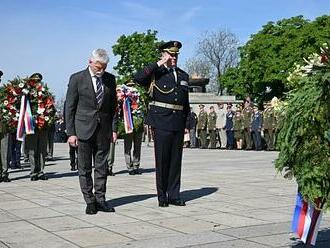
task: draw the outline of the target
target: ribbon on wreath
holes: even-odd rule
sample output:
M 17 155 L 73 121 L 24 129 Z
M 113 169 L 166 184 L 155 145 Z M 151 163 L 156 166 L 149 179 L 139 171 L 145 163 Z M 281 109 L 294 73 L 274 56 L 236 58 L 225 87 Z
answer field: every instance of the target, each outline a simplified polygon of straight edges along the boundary
M 126 96 L 124 101 L 123 102 L 123 113 L 124 121 L 125 133 L 127 134 L 132 133 L 134 128 L 133 125 L 133 120 L 131 111 L 131 107 L 130 98 Z
M 24 133 L 27 135 L 32 134 L 34 134 L 34 122 L 32 114 L 29 100 L 27 99 L 25 95 L 24 94 L 21 98 L 20 112 L 18 122 L 18 124 L 16 136 L 17 140 L 22 141 L 23 141 Z

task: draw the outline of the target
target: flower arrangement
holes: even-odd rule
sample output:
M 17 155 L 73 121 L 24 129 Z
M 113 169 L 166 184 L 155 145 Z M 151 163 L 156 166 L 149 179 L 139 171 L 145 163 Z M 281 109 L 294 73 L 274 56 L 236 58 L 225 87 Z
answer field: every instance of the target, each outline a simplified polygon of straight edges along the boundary
M 55 114 L 54 97 L 50 92 L 46 84 L 42 82 L 27 78 L 23 79 L 17 77 L 10 81 L 0 88 L 0 115 L 1 119 L 0 121 L 3 127 L 7 130 L 11 132 L 16 131 L 18 124 L 20 113 L 21 98 L 24 94 L 29 102 L 31 107 L 32 117 L 34 122 L 34 126 L 39 129 L 45 128 L 49 125 L 54 123 L 55 119 Z
M 134 130 L 139 130 L 137 131 L 143 130 L 144 122 L 144 116 L 147 109 L 146 101 L 147 102 L 145 90 L 137 85 L 131 86 L 127 86 L 126 84 L 122 84 L 117 86 L 116 90 L 117 94 L 118 106 L 118 113 L 119 119 L 124 121 L 120 121 L 118 127 L 118 131 L 119 135 L 123 135 L 125 133 L 130 133 Z
M 282 173 L 288 178 L 294 178 L 298 185 L 298 189 L 304 199 L 312 202 L 316 199 L 320 199 L 326 208 L 330 208 L 329 202 L 330 198 L 329 194 L 330 190 L 330 103 L 330 51 L 326 43 L 320 49 L 320 54 L 314 54 L 305 59 L 305 65 L 297 66 L 287 79 L 292 83 L 293 89 L 287 96 L 283 105 L 283 116 L 280 123 L 278 139 L 277 143 L 280 153 L 275 165 L 277 170 Z

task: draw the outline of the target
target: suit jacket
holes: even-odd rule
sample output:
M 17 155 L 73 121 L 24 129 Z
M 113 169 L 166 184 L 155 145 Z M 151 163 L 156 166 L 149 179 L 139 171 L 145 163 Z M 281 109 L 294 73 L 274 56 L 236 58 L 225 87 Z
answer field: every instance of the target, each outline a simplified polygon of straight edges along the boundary
M 94 90 L 91 76 L 87 67 L 87 69 L 71 75 L 66 96 L 65 109 L 65 120 L 68 137 L 74 135 L 83 140 L 88 140 L 94 133 L 97 127 L 99 126 L 99 131 L 102 132 L 105 137 L 112 138 L 112 124 L 113 116 L 115 112 L 117 104 L 115 76 L 106 72 L 102 75 L 102 81 L 104 88 L 104 95 L 100 105 L 97 104 L 96 95 Z
M 155 82 L 157 87 L 163 91 L 160 91 L 154 86 L 152 100 L 164 103 L 179 105 L 183 106 L 183 110 L 175 110 L 167 108 L 151 105 L 146 118 L 146 123 L 152 127 L 170 131 L 180 131 L 184 130 L 187 116 L 190 110 L 189 105 L 189 88 L 188 84 L 189 80 L 189 75 L 179 68 L 176 68 L 177 80 L 176 82 L 174 76 L 165 66 L 158 67 L 157 62 L 150 64 L 140 71 L 135 74 L 134 81 L 139 84 L 145 86 L 149 86 L 153 75 L 155 75 Z

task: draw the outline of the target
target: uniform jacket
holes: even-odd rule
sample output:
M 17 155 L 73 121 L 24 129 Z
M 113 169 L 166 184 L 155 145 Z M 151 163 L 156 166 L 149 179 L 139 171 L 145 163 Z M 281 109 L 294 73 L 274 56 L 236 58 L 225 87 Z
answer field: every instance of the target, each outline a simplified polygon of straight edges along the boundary
M 206 130 L 207 128 L 208 116 L 206 112 L 204 111 L 202 112 L 200 112 L 198 116 L 198 120 L 197 127 L 198 130 Z
M 257 112 L 252 115 L 251 128 L 252 131 L 260 131 L 262 127 L 262 116 L 260 112 L 259 111 Z
M 242 131 L 240 130 L 244 129 L 243 124 L 243 120 L 242 115 L 239 116 L 235 114 L 233 121 L 234 131 Z
M 179 68 L 176 68 L 177 80 L 176 82 L 173 72 L 171 72 L 164 66 L 158 66 L 156 62 L 151 64 L 150 64 L 140 71 L 135 74 L 134 81 L 140 85 L 149 87 L 154 74 L 155 77 L 155 82 L 160 91 L 155 86 L 153 89 L 152 101 L 155 101 L 169 104 L 173 104 L 183 106 L 183 110 L 175 110 L 167 108 L 151 105 L 150 106 L 145 123 L 155 128 L 171 131 L 177 131 L 184 130 L 186 123 L 187 116 L 190 110 L 189 103 L 189 88 L 188 84 L 189 78 L 188 74 Z
M 253 110 L 251 106 L 248 106 L 244 108 L 242 112 L 243 120 L 243 125 L 245 129 L 250 129 L 251 127 L 251 119 L 253 114 Z
M 274 108 L 270 107 L 268 107 L 264 110 L 263 115 L 263 128 L 266 130 L 275 130 L 276 126 L 276 119 L 275 115 Z
M 216 128 L 217 114 L 214 112 L 210 112 L 208 116 L 208 129 L 211 130 L 215 130 Z
M 234 124 L 233 126 L 233 121 L 234 115 L 235 115 L 233 111 L 229 111 L 228 113 L 227 111 L 226 118 L 226 122 L 225 129 L 228 130 L 233 130 Z
M 186 128 L 190 130 L 195 129 L 196 129 L 197 121 L 197 117 L 196 113 L 192 112 L 189 112 L 186 123 Z
M 105 72 L 102 77 L 103 90 L 104 94 L 103 99 L 100 105 L 97 104 L 96 95 L 94 90 L 91 76 L 88 69 L 73 74 L 70 78 L 66 97 L 65 110 L 65 119 L 67 132 L 68 136 L 76 135 L 79 139 L 88 140 L 93 134 L 98 126 L 99 124 L 100 131 L 108 138 L 112 138 L 112 122 L 117 103 L 115 78 L 112 74 Z

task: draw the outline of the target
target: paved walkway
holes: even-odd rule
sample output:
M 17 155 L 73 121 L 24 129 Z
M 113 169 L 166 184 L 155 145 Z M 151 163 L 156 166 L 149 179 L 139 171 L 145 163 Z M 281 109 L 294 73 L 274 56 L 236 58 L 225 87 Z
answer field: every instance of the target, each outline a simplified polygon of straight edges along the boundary
M 107 196 L 117 213 L 99 213 L 93 216 L 84 215 L 85 205 L 79 188 L 77 173 L 69 170 L 67 144 L 56 144 L 55 153 L 58 160 L 48 163 L 46 171 L 50 178 L 48 181 L 31 182 L 28 177 L 29 169 L 26 165 L 23 170 L 11 171 L 12 183 L 0 183 L 0 247 L 45 247 L 49 248 L 58 247 L 116 247 L 142 248 L 149 247 L 155 248 L 190 247 L 214 248 L 223 247 L 302 247 L 290 232 L 290 227 L 296 191 L 296 183 L 285 180 L 275 172 L 272 162 L 278 154 L 274 152 L 259 152 L 186 149 L 184 153 L 184 160 L 182 178 L 182 195 L 187 201 L 187 207 L 178 207 L 158 208 L 155 192 L 155 177 L 153 165 L 153 148 L 145 146 L 143 148 L 142 161 L 143 175 L 130 176 L 125 169 L 122 142 L 116 148 L 116 177 L 109 177 L 107 188 Z M 330 230 L 325 229 L 330 226 L 330 215 L 325 215 L 322 224 L 323 229 L 319 236 L 318 247 L 330 247 Z

